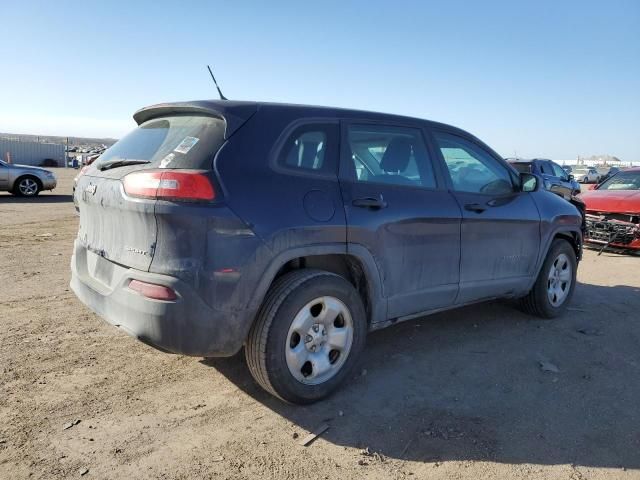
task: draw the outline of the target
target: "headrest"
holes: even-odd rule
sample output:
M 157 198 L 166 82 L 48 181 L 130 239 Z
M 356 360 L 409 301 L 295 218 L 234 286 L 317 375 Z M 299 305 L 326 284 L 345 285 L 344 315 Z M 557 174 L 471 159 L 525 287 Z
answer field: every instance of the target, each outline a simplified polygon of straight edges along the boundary
M 390 172 L 395 173 L 404 172 L 409 164 L 411 152 L 411 143 L 408 138 L 399 137 L 395 137 L 389 144 L 386 149 L 380 164 L 381 169 L 386 172 Z

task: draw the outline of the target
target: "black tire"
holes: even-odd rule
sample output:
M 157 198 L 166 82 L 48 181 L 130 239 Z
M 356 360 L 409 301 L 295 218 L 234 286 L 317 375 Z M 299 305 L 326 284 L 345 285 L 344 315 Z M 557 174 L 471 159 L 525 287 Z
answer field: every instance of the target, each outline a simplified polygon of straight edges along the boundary
M 42 189 L 42 184 L 40 180 L 36 177 L 29 175 L 25 175 L 20 177 L 15 181 L 12 193 L 18 196 L 29 197 L 34 197 L 38 195 Z M 36 188 L 34 192 L 30 194 L 26 194 L 21 191 L 20 187 L 22 182 L 27 181 L 35 182 Z
M 562 314 L 571 300 L 576 284 L 577 262 L 575 251 L 572 245 L 567 241 L 563 239 L 555 239 L 552 244 L 534 285 L 530 292 L 526 296 L 521 299 L 521 306 L 525 312 L 542 318 L 549 319 L 557 317 Z M 571 269 L 571 281 L 569 286 L 569 290 L 560 305 L 553 305 L 548 295 L 549 281 L 549 275 L 554 264 L 560 255 L 566 255 Z
M 341 276 L 326 271 L 302 269 L 284 275 L 275 281 L 268 293 L 249 333 L 245 349 L 245 354 L 248 366 L 255 380 L 267 391 L 287 402 L 298 404 L 310 404 L 328 396 L 337 388 L 353 369 L 364 347 L 368 327 L 363 303 L 358 293 L 352 285 Z M 353 331 L 351 347 L 345 360 L 333 376 L 322 383 L 312 385 L 306 384 L 295 378 L 289 369 L 285 355 L 288 342 L 289 330 L 296 315 L 306 305 L 319 297 L 330 296 L 341 301 L 347 308 L 352 320 Z

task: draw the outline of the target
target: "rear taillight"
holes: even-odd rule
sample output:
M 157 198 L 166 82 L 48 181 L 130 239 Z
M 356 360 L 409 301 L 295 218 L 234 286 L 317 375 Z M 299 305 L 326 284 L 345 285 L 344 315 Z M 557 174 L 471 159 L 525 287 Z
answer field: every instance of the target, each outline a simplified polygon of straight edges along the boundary
M 141 295 L 148 298 L 159 300 L 171 301 L 176 300 L 177 296 L 174 290 L 168 287 L 160 285 L 144 282 L 137 280 L 131 280 L 128 287 Z
M 136 197 L 169 200 L 182 200 L 191 201 L 215 199 L 215 191 L 207 176 L 200 171 L 176 170 L 149 170 L 130 173 L 124 177 L 124 189 L 128 196 Z

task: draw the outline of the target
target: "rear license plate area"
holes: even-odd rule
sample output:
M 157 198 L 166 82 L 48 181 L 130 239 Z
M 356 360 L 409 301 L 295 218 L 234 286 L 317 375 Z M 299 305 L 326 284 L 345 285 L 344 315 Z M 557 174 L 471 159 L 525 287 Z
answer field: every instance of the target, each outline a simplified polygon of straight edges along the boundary
M 87 270 L 90 276 L 106 286 L 110 286 L 113 277 L 114 265 L 113 263 L 98 255 L 90 251 L 87 251 Z

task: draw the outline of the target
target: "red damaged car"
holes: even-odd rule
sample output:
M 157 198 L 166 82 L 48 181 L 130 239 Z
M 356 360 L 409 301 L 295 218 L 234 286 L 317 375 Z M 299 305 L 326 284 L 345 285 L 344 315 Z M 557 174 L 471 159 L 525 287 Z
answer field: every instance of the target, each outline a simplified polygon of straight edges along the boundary
M 640 251 L 640 166 L 620 171 L 592 190 L 584 192 L 581 196 L 586 206 L 586 225 L 587 229 L 585 241 L 618 248 Z

